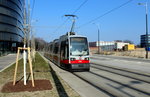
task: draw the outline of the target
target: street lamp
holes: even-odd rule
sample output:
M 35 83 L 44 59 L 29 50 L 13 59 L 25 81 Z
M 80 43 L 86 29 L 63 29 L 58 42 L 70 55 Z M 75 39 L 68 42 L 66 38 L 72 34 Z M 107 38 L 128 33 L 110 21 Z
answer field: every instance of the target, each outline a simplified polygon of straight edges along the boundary
M 146 58 L 148 58 L 148 7 L 147 2 L 145 3 L 138 3 L 138 5 L 142 5 L 145 6 L 146 16 L 146 38 L 145 36 L 146 42 L 146 46 L 145 44 L 146 50 Z
M 97 26 L 98 34 L 98 55 L 100 51 L 100 42 L 99 44 L 100 40 L 99 37 L 100 39 L 99 35 L 99 31 L 100 33 L 99 28 L 99 24 L 92 23 L 95 24 Z

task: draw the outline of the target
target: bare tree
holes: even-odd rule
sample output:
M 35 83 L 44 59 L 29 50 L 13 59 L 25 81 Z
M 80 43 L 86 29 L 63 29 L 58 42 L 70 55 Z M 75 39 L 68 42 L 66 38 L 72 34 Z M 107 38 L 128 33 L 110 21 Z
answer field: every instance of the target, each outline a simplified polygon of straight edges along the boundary
M 41 38 L 35 38 L 35 49 L 38 51 L 43 51 L 47 43 L 46 41 Z

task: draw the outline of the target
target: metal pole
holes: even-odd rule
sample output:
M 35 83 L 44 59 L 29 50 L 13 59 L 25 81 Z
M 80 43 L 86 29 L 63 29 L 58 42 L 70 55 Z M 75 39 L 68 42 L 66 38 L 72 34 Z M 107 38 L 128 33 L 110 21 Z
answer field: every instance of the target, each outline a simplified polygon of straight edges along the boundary
M 98 29 L 98 55 L 100 52 L 100 42 L 99 37 L 100 39 L 99 34 L 99 27 Z
M 70 32 L 73 32 L 74 31 L 75 21 L 74 17 L 73 16 L 73 21 L 72 26 Z
M 97 29 L 98 33 L 98 55 L 100 51 L 100 35 L 99 24 L 92 23 L 96 25 L 98 30 Z
M 147 2 L 145 3 L 137 3 L 140 5 L 144 5 L 145 6 L 146 16 L 146 29 L 145 42 L 146 53 L 145 57 L 148 58 L 148 50 L 149 44 L 148 39 L 149 41 L 148 36 L 148 7 Z
M 70 36 L 70 33 L 71 32 L 74 31 L 75 19 L 75 17 L 78 17 L 75 15 L 63 15 L 67 17 L 72 17 L 73 19 L 73 20 L 72 24 L 71 29 L 68 33 L 68 36 Z
M 148 46 L 149 48 L 148 44 L 149 46 L 148 37 L 148 12 L 147 3 L 145 3 L 145 7 L 146 15 L 146 58 L 148 58 Z

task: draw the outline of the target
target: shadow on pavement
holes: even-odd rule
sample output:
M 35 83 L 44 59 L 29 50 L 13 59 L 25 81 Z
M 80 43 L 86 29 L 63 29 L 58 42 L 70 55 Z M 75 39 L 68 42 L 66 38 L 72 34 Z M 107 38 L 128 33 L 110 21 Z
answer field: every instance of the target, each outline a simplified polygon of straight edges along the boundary
M 52 68 L 49 63 L 49 67 L 51 71 L 49 72 L 51 73 L 55 83 L 57 91 L 58 91 L 59 97 L 69 97 L 64 88 L 58 77 L 56 73 Z
M 138 81 L 130 81 L 130 83 L 128 84 L 123 83 L 112 79 L 101 75 L 93 72 L 89 72 L 92 74 L 105 79 L 110 81 L 114 83 L 116 83 L 120 85 L 119 87 L 115 87 L 111 85 L 107 83 L 107 85 L 109 85 L 109 86 L 114 88 L 127 95 L 130 97 L 136 97 L 131 94 L 129 94 L 122 90 L 124 88 L 128 88 L 136 91 L 142 93 L 146 95 L 150 95 L 150 93 L 147 92 L 143 90 L 138 89 L 134 87 L 131 86 L 137 84 L 142 84 L 142 82 Z

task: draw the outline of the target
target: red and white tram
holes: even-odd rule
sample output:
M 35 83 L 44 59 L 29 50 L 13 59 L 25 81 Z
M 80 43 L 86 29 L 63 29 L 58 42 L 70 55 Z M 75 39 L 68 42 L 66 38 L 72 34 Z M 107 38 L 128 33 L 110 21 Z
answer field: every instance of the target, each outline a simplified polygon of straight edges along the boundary
M 60 39 L 55 39 L 54 41 L 50 43 L 47 50 L 45 54 L 45 56 L 49 59 L 54 63 L 59 66 L 65 68 L 69 70 L 85 70 L 89 71 L 90 70 L 90 66 L 89 49 L 87 37 L 78 35 L 74 35 L 74 34 L 72 35 L 64 35 L 59 38 Z

